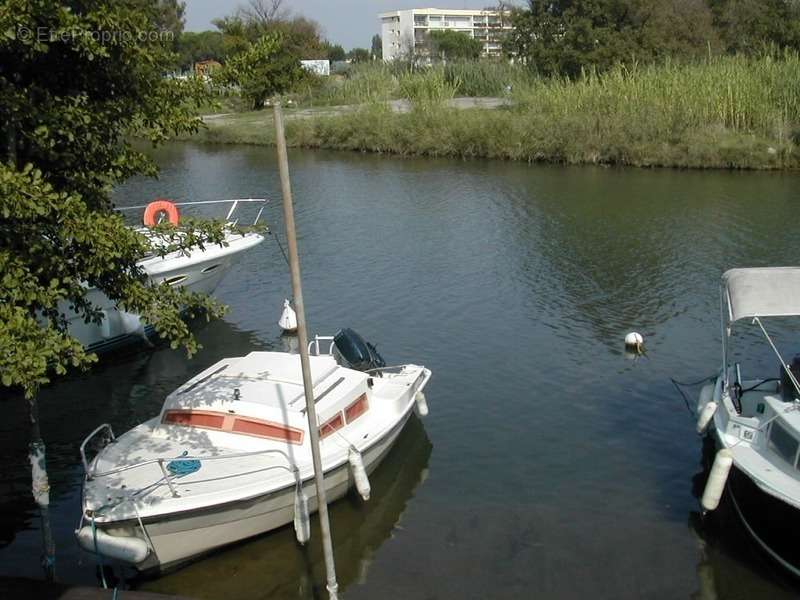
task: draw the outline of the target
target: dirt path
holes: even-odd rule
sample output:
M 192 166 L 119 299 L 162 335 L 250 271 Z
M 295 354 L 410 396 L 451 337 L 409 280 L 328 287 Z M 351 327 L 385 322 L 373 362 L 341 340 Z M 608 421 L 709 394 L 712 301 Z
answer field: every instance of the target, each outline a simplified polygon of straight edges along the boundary
M 362 105 L 337 105 L 333 106 L 295 108 L 286 107 L 285 114 L 287 119 L 296 118 L 309 118 L 325 116 L 336 116 L 355 111 Z M 471 109 L 475 108 L 486 109 L 495 109 L 511 105 L 511 99 L 499 97 L 458 97 L 447 101 L 444 105 L 456 109 Z M 392 111 L 398 113 L 405 113 L 411 111 L 412 103 L 404 98 L 386 102 Z M 235 118 L 239 113 L 217 113 L 201 116 L 204 122 L 223 120 L 230 118 Z

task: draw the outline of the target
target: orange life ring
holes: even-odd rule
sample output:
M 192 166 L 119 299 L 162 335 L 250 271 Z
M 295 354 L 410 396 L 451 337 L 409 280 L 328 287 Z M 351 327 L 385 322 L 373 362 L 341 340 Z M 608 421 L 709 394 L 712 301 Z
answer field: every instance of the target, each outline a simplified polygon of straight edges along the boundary
M 171 224 L 176 225 L 179 223 L 179 214 L 178 207 L 172 202 L 166 199 L 158 198 L 147 205 L 144 212 L 143 221 L 145 226 L 150 227 L 154 227 L 159 221 L 159 217 L 163 212 Z

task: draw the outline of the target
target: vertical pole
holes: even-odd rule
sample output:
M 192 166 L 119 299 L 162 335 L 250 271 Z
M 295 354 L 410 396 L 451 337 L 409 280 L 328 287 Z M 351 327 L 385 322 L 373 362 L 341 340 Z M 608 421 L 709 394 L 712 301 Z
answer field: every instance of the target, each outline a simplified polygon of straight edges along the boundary
M 45 445 L 41 435 L 39 423 L 38 402 L 34 396 L 29 402 L 31 426 L 31 440 L 29 446 L 29 456 L 32 472 L 32 494 L 40 511 L 42 534 L 42 554 L 41 558 L 46 580 L 55 581 L 55 547 L 50 524 L 49 507 L 49 483 L 46 469 L 45 456 Z
M 278 159 L 283 200 L 283 208 L 294 302 L 297 315 L 297 331 L 306 403 L 310 442 L 314 467 L 318 509 L 327 579 L 327 589 L 331 600 L 336 600 L 338 591 L 329 519 L 319 445 L 318 428 L 308 352 L 308 340 L 300 273 L 300 268 L 288 165 L 288 160 L 281 104 L 275 101 L 274 108 L 274 116 Z

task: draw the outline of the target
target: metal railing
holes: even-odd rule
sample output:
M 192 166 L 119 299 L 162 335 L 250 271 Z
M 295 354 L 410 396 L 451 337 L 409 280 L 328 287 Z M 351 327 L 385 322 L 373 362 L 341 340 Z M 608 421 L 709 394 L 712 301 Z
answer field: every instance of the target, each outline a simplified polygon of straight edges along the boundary
M 311 340 L 308 344 L 308 350 L 309 354 L 312 354 L 312 348 L 313 350 L 313 355 L 317 356 L 321 356 L 320 351 L 320 342 L 330 342 L 326 355 L 333 356 L 334 340 L 334 336 L 322 336 L 316 335 L 314 340 Z
M 299 479 L 299 470 L 286 452 L 276 449 L 270 449 L 229 454 L 204 456 L 200 455 L 184 455 L 176 457 L 159 457 L 114 468 L 106 471 L 98 472 L 94 467 L 90 466 L 85 453 L 85 447 L 97 434 L 105 429 L 109 431 L 112 443 L 117 440 L 109 423 L 104 423 L 91 432 L 84 440 L 80 447 L 81 456 L 87 480 L 108 476 L 156 464 L 159 466 L 165 482 L 169 488 L 173 497 L 180 497 L 172 481 L 177 475 L 170 475 L 165 464 L 176 460 L 187 460 L 208 461 L 241 458 L 270 454 L 283 456 L 289 466 L 275 465 L 269 468 L 279 468 L 295 474 L 295 480 Z
M 223 204 L 232 204 L 224 219 L 234 225 L 238 225 L 238 219 L 231 221 L 235 214 L 240 204 L 245 204 L 260 203 L 261 205 L 255 218 L 251 226 L 256 226 L 261 217 L 265 207 L 269 200 L 261 198 L 242 198 L 238 199 L 232 199 L 186 202 L 174 202 L 175 206 L 179 207 L 196 206 Z M 126 212 L 146 209 L 148 205 L 138 205 L 134 206 L 116 207 L 115 210 Z

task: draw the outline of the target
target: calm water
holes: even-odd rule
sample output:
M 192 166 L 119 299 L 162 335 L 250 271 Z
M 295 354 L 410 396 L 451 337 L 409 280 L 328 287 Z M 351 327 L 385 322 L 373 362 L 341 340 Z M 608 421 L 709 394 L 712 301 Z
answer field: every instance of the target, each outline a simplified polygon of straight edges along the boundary
M 327 334 L 349 325 L 377 344 L 389 363 L 419 362 L 435 372 L 427 392 L 431 414 L 423 423 L 414 418 L 374 480 L 370 503 L 348 498 L 336 504 L 331 513 L 340 584 L 348 598 L 790 598 L 800 589 L 754 550 L 737 523 L 725 510 L 706 522 L 699 518 L 697 494 L 703 485 L 701 441 L 670 377 L 691 381 L 713 373 L 719 363 L 718 280 L 724 268 L 800 263 L 800 229 L 796 224 L 800 179 L 797 175 L 540 167 L 509 163 L 408 160 L 354 154 L 296 152 L 290 155 L 310 332 Z M 287 269 L 274 238 L 244 257 L 216 294 L 232 308 L 224 320 L 196 327 L 205 349 L 192 361 L 166 348 L 114 357 L 90 373 L 52 386 L 42 393 L 42 429 L 48 448 L 58 575 L 67 582 L 96 583 L 93 563 L 80 559 L 71 535 L 78 516 L 81 479 L 77 445 L 95 425 L 108 420 L 118 433 L 158 412 L 164 394 L 221 357 L 287 347 L 275 323 L 290 289 Z M 299 550 L 290 527 L 218 554 L 158 580 L 133 582 L 142 588 L 214 599 L 308 597 L 321 593 L 322 567 L 315 530 L 309 549 Z M 161 181 L 133 181 L 117 190 L 118 204 L 139 204 L 158 195 L 186 200 L 268 195 L 277 199 L 266 216 L 282 232 L 274 153 L 264 148 L 176 145 L 158 152 Z M 3 456 L 0 491 L 0 574 L 39 577 L 39 523 L 29 494 L 24 403 L 5 400 L 0 435 Z M 624 357 L 621 338 L 634 328 L 645 335 L 649 355 L 636 361 Z M 773 374 L 776 361 L 753 344 L 756 365 Z M 794 351 L 791 334 L 782 336 L 789 351 Z

